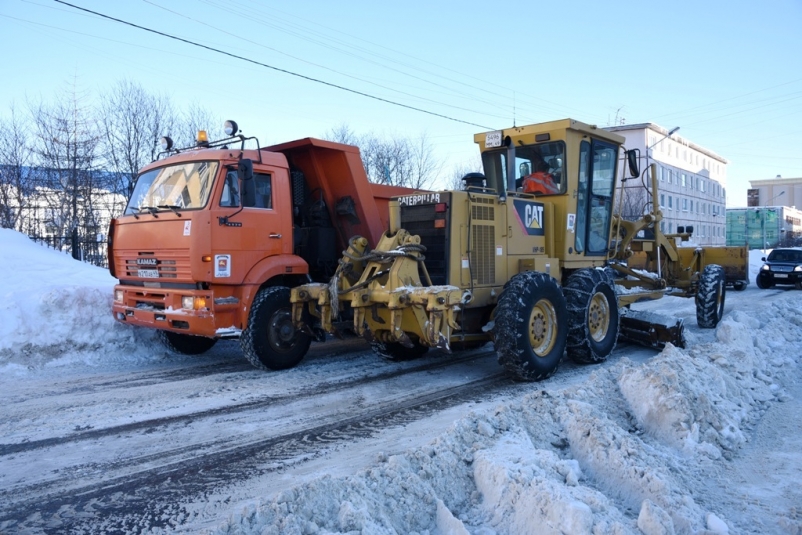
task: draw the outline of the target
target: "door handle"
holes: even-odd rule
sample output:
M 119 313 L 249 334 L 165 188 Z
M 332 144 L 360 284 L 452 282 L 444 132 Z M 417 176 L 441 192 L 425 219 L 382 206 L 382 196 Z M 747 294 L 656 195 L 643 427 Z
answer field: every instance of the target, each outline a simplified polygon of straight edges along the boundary
M 270 233 L 269 236 L 270 238 L 277 239 L 281 239 L 282 235 L 279 233 Z

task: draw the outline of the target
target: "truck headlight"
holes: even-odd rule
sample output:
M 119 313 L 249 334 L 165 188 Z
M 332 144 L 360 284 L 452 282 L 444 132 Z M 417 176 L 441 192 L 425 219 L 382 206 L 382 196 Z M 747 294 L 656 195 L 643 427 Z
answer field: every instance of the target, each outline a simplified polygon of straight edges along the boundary
M 194 304 L 195 298 L 192 296 L 183 296 L 182 299 L 182 307 L 183 309 L 192 310 L 194 309 Z
M 114 301 L 117 302 L 122 302 L 124 293 L 122 290 L 115 290 L 114 293 Z

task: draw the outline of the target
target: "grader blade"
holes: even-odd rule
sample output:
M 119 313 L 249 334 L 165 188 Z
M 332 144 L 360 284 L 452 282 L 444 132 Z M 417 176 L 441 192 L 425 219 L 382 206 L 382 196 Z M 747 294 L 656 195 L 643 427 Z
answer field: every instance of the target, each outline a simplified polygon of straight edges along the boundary
M 625 309 L 621 315 L 619 339 L 625 341 L 653 348 L 662 349 L 669 342 L 677 347 L 684 348 L 685 342 L 683 319 L 674 319 L 648 312 Z

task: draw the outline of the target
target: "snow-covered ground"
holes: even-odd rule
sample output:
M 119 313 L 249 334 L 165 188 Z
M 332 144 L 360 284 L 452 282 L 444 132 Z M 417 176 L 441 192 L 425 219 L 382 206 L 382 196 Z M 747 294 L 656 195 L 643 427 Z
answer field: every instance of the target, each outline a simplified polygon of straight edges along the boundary
M 200 357 L 169 355 L 150 332 L 115 324 L 109 311 L 113 280 L 107 272 L 35 245 L 19 233 L 0 229 L 0 248 L 9 267 L 0 284 L 0 451 L 0 533 L 54 533 L 175 532 L 297 534 L 628 534 L 709 533 L 802 534 L 802 313 L 802 292 L 776 289 L 728 292 L 724 319 L 715 331 L 697 329 L 693 300 L 666 297 L 643 308 L 687 320 L 689 348 L 652 351 L 622 344 L 603 366 L 566 365 L 551 379 L 535 384 L 509 384 L 493 377 L 500 369 L 480 351 L 451 366 L 443 355 L 397 365 L 377 361 L 356 341 L 317 345 L 297 369 L 270 374 L 247 368 L 231 341 Z M 261 458 L 271 433 L 281 427 L 285 444 L 297 430 L 299 444 L 321 435 L 331 446 L 285 459 Z M 227 457 L 238 477 L 199 476 L 214 471 L 214 464 L 191 464 L 200 458 L 222 459 L 224 451 L 248 452 L 247 458 Z M 157 512 L 136 490 L 165 496 Z M 348 434 L 371 417 L 379 421 L 374 431 Z M 405 407 L 420 414 L 400 418 L 382 405 Z M 752 251 L 750 272 L 756 275 L 762 252 Z M 473 399 L 458 388 L 476 384 Z M 128 490 L 125 480 L 142 480 Z

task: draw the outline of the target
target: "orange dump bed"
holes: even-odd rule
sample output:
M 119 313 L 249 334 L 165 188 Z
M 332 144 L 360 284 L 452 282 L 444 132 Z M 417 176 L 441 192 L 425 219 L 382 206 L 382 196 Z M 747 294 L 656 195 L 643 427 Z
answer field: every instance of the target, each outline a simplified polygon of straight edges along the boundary
M 357 235 L 367 237 L 372 247 L 377 244 L 383 232 L 389 228 L 389 218 L 388 203 L 391 197 L 413 193 L 414 189 L 402 187 L 373 184 L 368 181 L 358 148 L 354 146 L 311 138 L 306 138 L 294 141 L 262 148 L 263 151 L 283 153 L 287 159 L 291 169 L 297 169 L 304 173 L 310 191 L 319 190 L 328 206 L 342 242 L 340 246 L 345 247 L 349 238 Z

